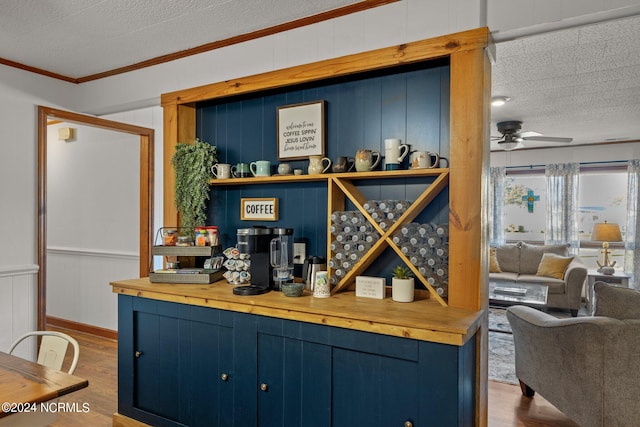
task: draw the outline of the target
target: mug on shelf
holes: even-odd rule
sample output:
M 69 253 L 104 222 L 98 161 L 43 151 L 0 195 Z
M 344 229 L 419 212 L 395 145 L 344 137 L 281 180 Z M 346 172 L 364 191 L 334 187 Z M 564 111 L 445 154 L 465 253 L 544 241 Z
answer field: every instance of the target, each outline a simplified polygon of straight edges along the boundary
M 355 167 L 356 171 L 362 172 L 366 171 L 370 171 L 376 168 L 381 160 L 381 156 L 379 151 L 366 149 L 361 149 L 356 152 L 355 161 Z M 374 155 L 376 157 L 375 162 L 373 159 Z
M 390 138 L 384 140 L 385 150 L 385 159 L 386 165 L 395 164 L 400 164 L 404 159 L 407 155 L 409 151 L 409 146 L 405 144 L 401 144 L 401 139 Z
M 332 166 L 332 172 L 337 173 L 352 171 L 355 165 L 355 161 L 353 158 L 349 158 L 344 156 L 339 156 L 333 161 Z
M 212 174 L 218 179 L 227 179 L 231 177 L 231 164 L 218 163 L 214 164 L 211 168 Z
M 245 178 L 251 176 L 250 167 L 249 169 L 249 164 L 245 163 L 239 163 L 231 167 L 231 172 L 234 177 L 239 178 Z
M 332 162 L 329 158 L 318 155 L 310 155 L 309 158 L 309 162 L 308 173 L 309 175 L 325 173 L 331 166 Z
M 410 160 L 410 164 L 412 169 L 435 168 L 439 166 L 440 161 L 440 157 L 437 153 L 426 151 L 415 151 L 411 153 Z
M 253 176 L 258 176 L 262 177 L 271 175 L 271 165 L 270 161 L 262 160 L 257 161 L 250 163 L 250 170 Z

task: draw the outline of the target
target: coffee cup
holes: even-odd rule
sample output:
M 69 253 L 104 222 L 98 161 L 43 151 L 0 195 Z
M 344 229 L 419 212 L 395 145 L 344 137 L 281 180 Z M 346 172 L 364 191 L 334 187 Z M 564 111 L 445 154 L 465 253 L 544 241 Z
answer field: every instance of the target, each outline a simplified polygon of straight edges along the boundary
M 289 163 L 280 163 L 278 166 L 278 174 L 283 175 L 288 175 L 292 173 L 292 169 Z
M 249 169 L 249 164 L 245 163 L 239 163 L 231 167 L 231 172 L 234 177 L 239 178 L 245 178 L 251 176 L 250 167 Z
M 400 164 L 404 159 L 407 155 L 409 151 L 409 146 L 405 144 L 401 144 L 401 139 L 390 138 L 392 139 L 384 139 L 385 151 L 385 161 L 387 165 L 392 164 Z
M 335 159 L 332 164 L 332 172 L 336 173 L 347 172 L 353 170 L 356 161 L 352 158 L 341 156 Z
M 410 160 L 411 169 L 434 168 L 438 167 L 440 160 L 439 154 L 426 151 L 415 151 L 411 153 Z
M 271 165 L 270 161 L 262 160 L 258 160 L 260 161 L 255 161 L 250 163 L 250 170 L 253 176 L 258 176 L 262 177 L 271 175 Z
M 231 166 L 230 164 L 218 163 L 219 164 L 214 164 L 211 168 L 212 174 L 218 179 L 227 179 L 231 177 Z
M 375 150 L 361 149 L 356 152 L 355 161 L 355 166 L 356 170 L 360 172 L 369 171 L 373 170 L 380 163 L 381 157 L 380 152 Z M 376 157 L 375 162 L 373 159 L 374 155 Z

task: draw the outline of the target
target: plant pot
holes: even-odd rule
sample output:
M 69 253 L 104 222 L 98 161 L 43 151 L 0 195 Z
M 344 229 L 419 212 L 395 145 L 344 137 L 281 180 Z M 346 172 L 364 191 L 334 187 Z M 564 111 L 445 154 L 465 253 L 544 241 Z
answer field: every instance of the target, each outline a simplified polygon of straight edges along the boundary
M 397 278 L 393 277 L 392 280 L 392 300 L 399 302 L 412 302 L 414 299 L 414 278 L 402 279 Z

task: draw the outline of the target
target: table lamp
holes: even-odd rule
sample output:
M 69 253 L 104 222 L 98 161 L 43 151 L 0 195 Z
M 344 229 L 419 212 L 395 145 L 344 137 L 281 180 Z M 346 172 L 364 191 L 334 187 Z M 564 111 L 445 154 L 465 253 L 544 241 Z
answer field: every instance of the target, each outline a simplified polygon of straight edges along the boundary
M 619 226 L 616 224 L 605 222 L 603 223 L 595 223 L 591 235 L 591 240 L 602 242 L 603 263 L 596 261 L 599 267 L 598 271 L 602 274 L 611 275 L 615 272 L 614 267 L 617 261 L 611 261 L 610 259 L 609 242 L 621 242 L 622 238 Z

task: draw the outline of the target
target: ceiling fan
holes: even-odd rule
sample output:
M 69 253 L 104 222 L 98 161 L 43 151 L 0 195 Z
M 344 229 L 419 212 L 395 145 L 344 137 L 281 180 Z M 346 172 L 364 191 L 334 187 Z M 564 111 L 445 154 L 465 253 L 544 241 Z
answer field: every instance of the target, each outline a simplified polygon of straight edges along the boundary
M 503 121 L 497 123 L 497 129 L 503 135 L 500 137 L 492 137 L 492 140 L 497 140 L 498 146 L 506 151 L 508 151 L 525 146 L 522 141 L 531 140 L 558 143 L 568 143 L 572 142 L 573 138 L 559 137 L 548 137 L 536 132 L 530 131 L 520 132 L 522 125 L 521 121 L 511 120 L 513 121 Z

